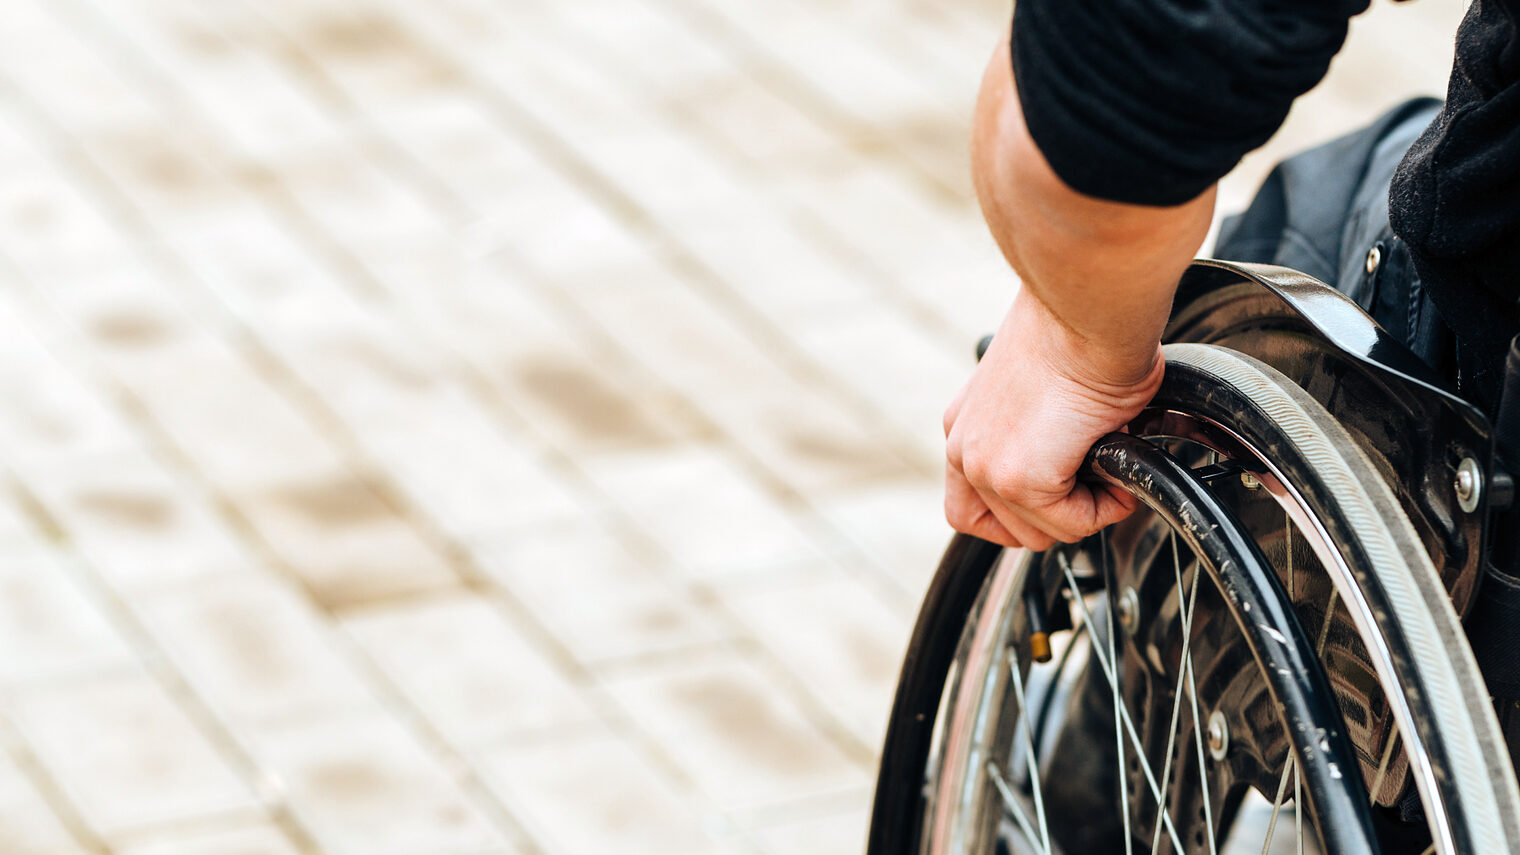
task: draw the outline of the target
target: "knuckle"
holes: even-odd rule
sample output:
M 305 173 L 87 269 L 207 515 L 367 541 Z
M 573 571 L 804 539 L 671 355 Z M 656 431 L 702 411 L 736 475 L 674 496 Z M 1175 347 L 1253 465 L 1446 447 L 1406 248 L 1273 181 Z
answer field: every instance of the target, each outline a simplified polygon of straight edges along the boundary
M 963 456 L 960 462 L 960 468 L 966 478 L 973 486 L 984 489 L 994 485 L 993 478 L 993 468 L 987 458 L 981 455 L 972 454 Z
M 944 515 L 948 524 L 957 531 L 969 533 L 969 529 L 979 515 L 974 509 L 969 507 L 963 502 L 947 498 L 944 504 Z
M 955 442 L 947 442 L 945 451 L 947 463 L 956 471 L 965 474 L 965 461 L 964 452 L 960 444 Z
M 988 467 L 989 486 L 996 492 L 998 496 L 1011 504 L 1025 507 L 1031 504 L 1031 499 L 1037 491 L 1037 485 L 1030 477 L 1028 469 L 1019 460 L 1006 458 L 993 465 Z

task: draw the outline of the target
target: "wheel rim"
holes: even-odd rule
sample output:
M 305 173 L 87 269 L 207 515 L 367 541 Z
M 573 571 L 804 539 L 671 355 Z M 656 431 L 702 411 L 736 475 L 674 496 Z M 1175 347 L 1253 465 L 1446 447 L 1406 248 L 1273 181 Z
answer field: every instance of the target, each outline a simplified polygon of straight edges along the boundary
M 991 852 L 1002 839 L 1001 851 L 1054 852 L 1039 786 L 1034 786 L 1018 758 L 1019 751 L 1038 758 L 1035 715 L 1026 716 L 1022 680 L 977 677 L 1008 668 L 1008 655 L 1018 655 L 1019 646 L 1008 641 L 1022 631 L 1020 609 L 1005 607 L 1023 586 L 1032 562 L 1026 553 L 1009 553 L 992 574 L 980 612 L 962 646 L 955 671 L 958 676 L 947 690 L 951 709 L 969 711 L 957 721 L 947 721 L 938 741 L 939 764 L 931 763 L 927 818 L 920 850 L 932 852 Z M 1225 708 L 1200 708 L 1197 685 L 1191 680 L 1177 686 L 1168 709 L 1166 761 L 1158 770 L 1143 758 L 1145 783 L 1136 802 L 1142 802 L 1147 788 L 1157 815 L 1139 847 L 1143 851 L 1189 851 L 1189 837 L 1201 852 L 1245 851 L 1234 837 L 1219 838 L 1214 822 L 1205 820 L 1208 836 L 1201 841 L 1157 803 L 1172 804 L 1177 740 L 1191 738 L 1200 780 L 1209 780 L 1207 727 L 1197 727 Z M 1294 761 L 1284 761 L 1272 787 L 1252 786 L 1251 791 L 1264 793 L 1271 807 L 1261 851 L 1280 833 L 1279 822 L 1286 802 L 1292 802 L 1293 835 L 1298 851 L 1318 851 L 1314 835 L 1304 835 L 1302 776 Z M 1110 621 L 1109 631 L 1092 632 L 1085 643 L 1089 655 L 1108 671 L 1119 663 L 1114 649 L 1104 650 L 1120 632 L 1111 610 L 1101 609 L 1080 596 L 1071 598 L 1083 629 L 1095 619 Z M 1196 676 L 1188 655 L 1200 575 L 1191 564 L 1185 569 L 1178 560 L 1175 591 L 1184 591 L 1184 577 L 1190 577 L 1188 606 L 1179 610 L 1184 614 L 1183 651 L 1177 674 Z M 1136 757 L 1147 748 L 1135 733 L 1135 721 L 1114 687 L 1115 715 L 1127 728 L 1115 728 L 1116 755 Z M 1403 774 L 1393 750 L 1398 738 L 1390 735 L 1371 789 L 1385 789 L 1390 767 Z M 1266 473 L 1258 477 L 1271 498 L 1285 507 L 1297 500 L 1278 478 Z M 1180 431 L 1173 413 L 1164 436 L 1186 435 L 1192 443 L 1211 437 L 1218 426 L 1195 422 L 1193 431 Z M 1305 525 L 1307 549 L 1316 555 L 1338 555 L 1321 532 Z M 1124 840 L 1134 840 L 1129 788 L 1121 786 L 1119 811 L 1125 824 Z M 1210 787 L 1203 787 L 1205 816 L 1240 818 L 1236 806 L 1209 805 Z M 1327 608 L 1314 651 L 1316 658 L 1324 651 L 1330 613 Z M 1215 453 L 1225 446 L 1238 455 L 1245 446 L 1234 436 L 1230 442 L 1207 442 Z M 1029 662 L 1013 659 L 1013 674 L 1029 674 Z M 995 793 L 1002 814 L 993 817 L 985 808 Z M 1076 574 L 1068 568 L 1069 590 L 1081 587 Z M 988 765 L 988 759 L 1006 755 L 1008 763 Z M 1301 505 L 1287 516 L 1309 518 Z M 1010 697 L 1019 713 L 1007 717 Z M 1285 521 L 1283 529 L 1291 535 L 1297 529 Z M 1014 719 L 1013 732 L 999 720 Z M 1291 540 L 1285 554 L 1294 555 Z M 1079 638 L 1068 650 L 1084 643 Z M 1233 823 L 1226 833 L 1242 826 Z M 1106 543 L 1100 554 L 1109 555 Z M 1040 720 L 1045 709 L 1036 708 Z

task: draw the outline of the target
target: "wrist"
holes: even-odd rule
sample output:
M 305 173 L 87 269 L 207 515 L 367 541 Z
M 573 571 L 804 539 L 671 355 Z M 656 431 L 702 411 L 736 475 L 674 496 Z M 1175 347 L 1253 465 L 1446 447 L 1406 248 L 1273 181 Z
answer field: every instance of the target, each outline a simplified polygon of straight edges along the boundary
M 999 334 L 1015 344 L 1024 340 L 1038 352 L 1051 370 L 1069 378 L 1096 392 L 1128 396 L 1138 387 L 1153 386 L 1159 383 L 1164 361 L 1160 344 L 1164 316 L 1157 322 L 1136 321 L 1114 329 L 1084 329 L 1063 318 L 1028 287 L 1020 289 Z

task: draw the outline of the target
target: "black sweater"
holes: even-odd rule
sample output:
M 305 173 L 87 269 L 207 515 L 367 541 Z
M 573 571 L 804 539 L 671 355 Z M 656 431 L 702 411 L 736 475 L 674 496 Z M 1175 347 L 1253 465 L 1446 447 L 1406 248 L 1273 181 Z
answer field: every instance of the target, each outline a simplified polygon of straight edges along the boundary
M 1319 82 L 1345 38 L 1348 18 L 1366 9 L 1369 0 L 1018 0 L 1013 20 L 1013 69 L 1029 132 L 1059 176 L 1076 190 L 1093 196 L 1138 204 L 1171 205 L 1191 199 L 1229 171 L 1244 154 L 1265 142 L 1283 121 L 1293 100 Z M 1473 0 L 1458 35 L 1456 60 L 1443 112 L 1401 163 L 1391 190 L 1392 225 L 1409 247 L 1434 302 L 1460 342 L 1464 372 L 1489 397 L 1509 338 L 1520 328 L 1520 43 L 1516 33 L 1520 0 Z

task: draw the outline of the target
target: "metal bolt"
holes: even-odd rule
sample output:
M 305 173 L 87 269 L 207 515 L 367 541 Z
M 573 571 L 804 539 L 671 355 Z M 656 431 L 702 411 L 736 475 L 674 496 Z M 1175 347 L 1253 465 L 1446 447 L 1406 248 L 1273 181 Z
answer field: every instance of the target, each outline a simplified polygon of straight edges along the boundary
M 1223 759 L 1229 747 L 1229 730 L 1227 721 L 1222 711 L 1216 710 L 1209 717 L 1206 734 L 1206 740 L 1210 753 L 1214 760 L 1218 761 Z
M 1120 625 L 1128 633 L 1133 634 L 1138 624 L 1139 609 L 1138 594 L 1132 587 L 1126 587 L 1119 597 L 1117 604 L 1117 614 Z
M 1365 267 L 1367 273 L 1372 275 L 1378 268 L 1381 261 L 1381 250 L 1379 246 L 1374 245 L 1369 251 L 1366 258 Z
M 1260 480 L 1252 473 L 1248 471 L 1242 471 L 1240 477 L 1241 482 L 1246 489 L 1252 490 L 1256 490 L 1260 488 L 1261 484 Z
M 1459 465 L 1454 483 L 1454 489 L 1459 506 L 1464 513 L 1472 513 L 1478 508 L 1482 491 L 1482 472 L 1475 458 L 1467 457 Z

